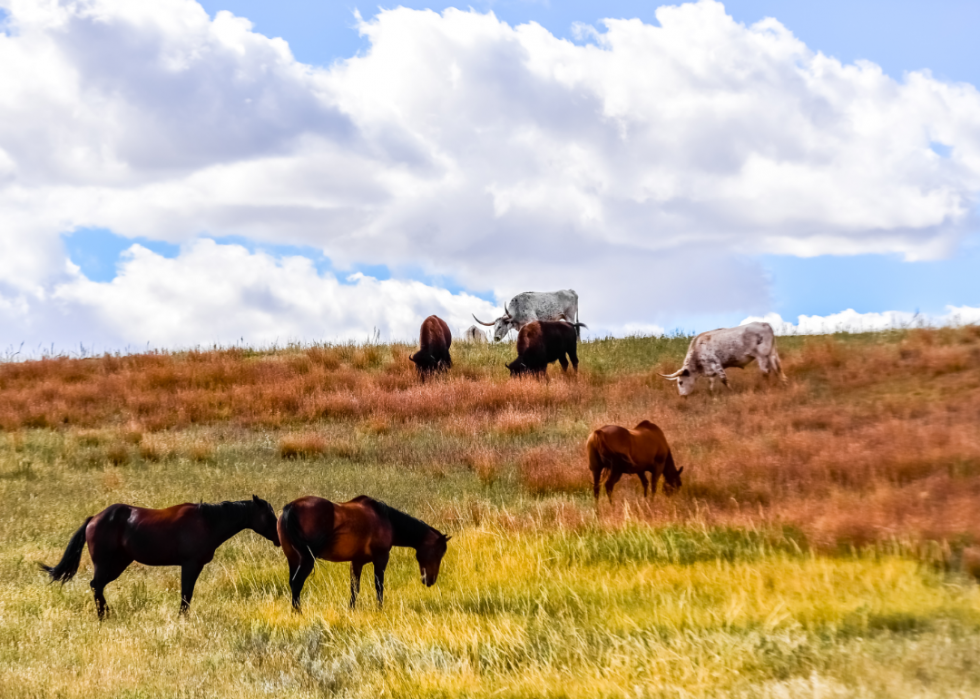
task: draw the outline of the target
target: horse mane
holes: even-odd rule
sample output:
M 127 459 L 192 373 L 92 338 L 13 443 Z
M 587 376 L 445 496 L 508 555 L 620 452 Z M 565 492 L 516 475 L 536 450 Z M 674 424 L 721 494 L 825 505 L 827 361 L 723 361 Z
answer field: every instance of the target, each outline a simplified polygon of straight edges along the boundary
M 214 522 L 228 518 L 229 514 L 242 515 L 250 512 L 253 500 L 242 500 L 240 501 L 224 501 L 217 503 L 208 503 L 200 502 L 197 506 L 204 518 L 211 522 Z
M 421 520 L 399 510 L 384 502 L 362 495 L 364 501 L 368 503 L 382 516 L 388 519 L 396 533 L 402 536 L 414 546 L 421 543 L 431 530 L 440 536 L 444 536 L 441 532 Z

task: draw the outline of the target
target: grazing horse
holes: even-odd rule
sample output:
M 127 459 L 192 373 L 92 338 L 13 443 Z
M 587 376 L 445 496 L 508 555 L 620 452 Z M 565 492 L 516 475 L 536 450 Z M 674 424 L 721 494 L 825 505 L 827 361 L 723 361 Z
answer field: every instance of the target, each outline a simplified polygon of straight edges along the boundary
M 617 425 L 607 425 L 596 430 L 591 434 L 586 443 L 590 469 L 594 480 L 594 495 L 598 503 L 601 476 L 604 470 L 609 472 L 604 486 L 611 504 L 613 488 L 624 474 L 636 474 L 641 481 L 645 498 L 648 490 L 647 471 L 651 474 L 652 496 L 656 491 L 658 479 L 663 475 L 665 494 L 670 495 L 681 487 L 681 474 L 684 469 L 676 469 L 672 453 L 662 430 L 650 421 L 644 420 L 631 430 Z
M 95 571 L 90 585 L 93 589 L 99 619 L 104 618 L 108 608 L 104 595 L 104 587 L 119 577 L 133 561 L 152 566 L 181 566 L 181 614 L 188 610 L 196 581 L 204 566 L 212 560 L 216 549 L 224 542 L 244 529 L 251 529 L 276 545 L 280 546 L 275 511 L 269 503 L 253 495 L 252 500 L 216 503 L 182 504 L 163 509 L 147 509 L 124 504 L 114 504 L 86 520 L 71 538 L 60 562 L 54 568 L 41 564 L 53 581 L 67 582 L 76 574 L 86 541 Z
M 302 497 L 286 505 L 278 522 L 278 531 L 288 563 L 293 608 L 300 611 L 300 595 L 306 579 L 312 572 L 316 558 L 336 562 L 351 562 L 351 609 L 355 608 L 363 565 L 370 562 L 374 565 L 376 593 L 379 607 L 383 604 L 385 570 L 389 560 L 390 550 L 394 545 L 415 548 L 423 585 L 432 586 L 436 581 L 449 537 L 423 522 L 377 500 L 361 495 L 346 503 L 336 503 L 314 496 Z

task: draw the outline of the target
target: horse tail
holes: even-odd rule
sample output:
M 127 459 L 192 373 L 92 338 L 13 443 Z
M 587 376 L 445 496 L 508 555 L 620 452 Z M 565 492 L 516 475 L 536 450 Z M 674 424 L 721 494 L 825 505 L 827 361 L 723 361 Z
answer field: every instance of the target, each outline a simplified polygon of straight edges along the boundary
M 283 507 L 281 518 L 283 533 L 291 547 L 298 552 L 302 559 L 310 559 L 315 562 L 317 552 L 321 550 L 323 542 L 319 542 L 308 539 L 302 531 L 297 513 L 292 502 Z
M 59 563 L 53 567 L 39 564 L 42 569 L 50 575 L 52 581 L 59 581 L 63 584 L 73 578 L 77 572 L 82 554 L 86 541 L 86 528 L 93 517 L 88 517 L 80 528 L 73 534 Z

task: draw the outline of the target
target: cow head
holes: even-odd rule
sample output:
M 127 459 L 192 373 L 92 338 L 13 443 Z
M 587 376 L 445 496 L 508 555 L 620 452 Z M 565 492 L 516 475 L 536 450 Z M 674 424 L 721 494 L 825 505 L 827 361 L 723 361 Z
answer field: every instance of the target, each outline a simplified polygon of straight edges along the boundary
M 685 366 L 673 374 L 669 375 L 660 374 L 666 379 L 677 382 L 678 389 L 681 396 L 688 396 L 694 389 L 697 377 Z
M 683 467 L 677 470 L 672 470 L 669 474 L 665 469 L 664 476 L 664 493 L 669 496 L 673 495 L 682 486 L 681 475 L 684 469 Z
M 517 323 L 507 311 L 504 315 L 498 318 L 492 323 L 482 321 L 473 314 L 474 319 L 483 326 L 493 327 L 493 336 L 495 341 L 499 341 L 503 340 L 511 329 L 517 329 Z
M 519 377 L 529 372 L 529 369 L 519 356 L 518 358 L 509 364 L 505 365 L 511 371 L 511 377 Z
M 420 351 L 413 354 L 408 357 L 415 365 L 420 377 L 424 380 L 426 375 L 437 370 L 438 366 L 438 361 L 433 357 L 431 353 Z

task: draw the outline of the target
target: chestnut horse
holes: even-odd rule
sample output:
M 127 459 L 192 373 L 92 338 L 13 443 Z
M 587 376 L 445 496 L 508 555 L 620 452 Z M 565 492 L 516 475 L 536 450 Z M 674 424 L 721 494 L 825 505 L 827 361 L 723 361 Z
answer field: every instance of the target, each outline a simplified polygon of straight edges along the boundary
M 376 593 L 379 607 L 383 604 L 385 572 L 391 547 L 399 546 L 415 548 L 423 585 L 432 586 L 436 581 L 449 537 L 423 522 L 377 500 L 361 495 L 346 503 L 336 503 L 314 496 L 302 497 L 286 505 L 278 522 L 278 529 L 283 551 L 288 561 L 293 608 L 300 611 L 300 594 L 307 578 L 313 570 L 316 558 L 334 562 L 351 562 L 350 607 L 354 609 L 359 589 L 362 569 L 367 562 L 374 565 Z
M 67 582 L 76 574 L 86 541 L 95 571 L 90 585 L 93 589 L 99 619 L 103 619 L 108 608 L 104 595 L 104 587 L 119 577 L 133 561 L 152 566 L 181 566 L 181 614 L 188 610 L 196 581 L 204 566 L 212 560 L 216 549 L 228 539 L 248 528 L 280 546 L 275 511 L 269 503 L 253 495 L 252 500 L 216 503 L 182 504 L 163 509 L 147 509 L 124 504 L 114 504 L 86 520 L 71 538 L 61 561 L 54 568 L 41 564 L 53 581 Z
M 662 429 L 645 419 L 632 430 L 616 425 L 607 425 L 594 431 L 587 440 L 586 447 L 594 482 L 594 496 L 598 502 L 602 472 L 609 471 L 604 488 L 611 504 L 613 488 L 624 474 L 637 474 L 642 484 L 645 498 L 648 490 L 647 471 L 651 474 L 652 493 L 655 494 L 658 480 L 663 474 L 665 494 L 670 495 L 681 486 L 681 474 L 684 468 L 676 469 L 672 454 Z

